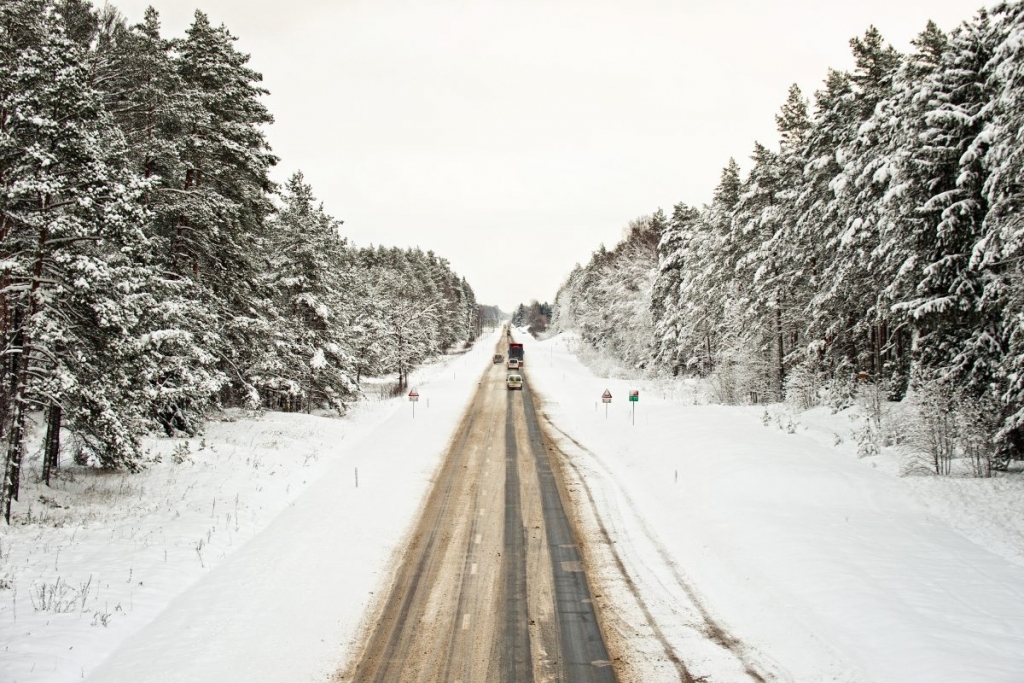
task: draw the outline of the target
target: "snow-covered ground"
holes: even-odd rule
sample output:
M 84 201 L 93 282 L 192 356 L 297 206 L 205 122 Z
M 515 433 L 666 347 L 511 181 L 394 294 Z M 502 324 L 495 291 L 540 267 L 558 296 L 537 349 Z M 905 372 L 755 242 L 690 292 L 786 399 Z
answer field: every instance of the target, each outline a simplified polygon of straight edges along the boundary
M 0 682 L 15 683 L 71 681 L 238 681 L 275 683 L 325 680 L 345 658 L 365 613 L 387 581 L 386 572 L 414 517 L 450 436 L 488 363 L 499 333 L 482 337 L 469 352 L 419 370 L 411 380 L 421 394 L 414 419 L 407 399 L 360 403 L 343 419 L 271 412 L 255 419 L 236 413 L 209 425 L 201 439 L 146 438 L 146 444 L 161 461 L 138 475 L 70 469 L 52 490 L 35 483 L 37 463 L 31 462 L 13 526 L 0 529 Z
M 608 623 L 641 655 L 628 665 L 639 681 L 678 680 L 664 648 L 681 656 L 691 675 L 718 682 L 749 680 L 751 671 L 768 680 L 862 682 L 1020 682 L 1024 678 L 1024 484 L 1019 476 L 982 480 L 898 476 L 898 459 L 890 452 L 858 460 L 851 418 L 821 409 L 798 414 L 778 406 L 741 408 L 694 404 L 694 395 L 679 384 L 597 378 L 570 353 L 571 339 L 561 336 L 541 343 L 526 339 L 527 371 L 571 458 L 569 491 L 580 503 L 590 535 L 615 554 L 597 575 L 603 605 L 616 605 Z M 151 439 L 146 442 L 162 461 L 137 476 L 77 471 L 51 491 L 31 482 L 16 508 L 17 524 L 0 530 L 0 682 L 9 683 L 69 681 L 323 681 L 343 663 L 381 591 L 447 442 L 498 339 L 490 335 L 466 354 L 424 369 L 413 379 L 422 396 L 413 419 L 407 399 L 363 403 L 344 419 L 277 413 L 210 424 L 202 440 Z M 615 395 L 606 419 L 599 395 L 606 387 Z M 632 425 L 628 389 L 641 389 Z M 631 581 L 622 581 L 616 559 Z
M 605 601 L 619 605 L 621 621 L 642 622 L 644 609 L 659 623 L 659 631 L 619 628 L 648 659 L 638 662 L 640 680 L 677 680 L 676 670 L 666 665 L 659 639 L 684 660 L 692 676 L 716 681 L 749 680 L 751 670 L 769 681 L 1024 682 L 1024 477 L 1016 476 L 982 480 L 898 476 L 898 454 L 886 450 L 872 458 L 856 458 L 855 421 L 822 409 L 796 414 L 784 406 L 734 407 L 695 404 L 693 394 L 661 382 L 598 378 L 576 359 L 571 336 L 561 335 L 539 343 L 526 338 L 527 373 L 532 387 L 544 398 L 543 410 L 552 418 L 579 484 L 569 488 L 585 508 L 592 500 L 598 514 L 584 516 L 591 537 L 608 539 L 631 582 L 620 581 L 615 571 L 597 571 Z M 628 392 L 640 389 L 633 425 Z M 600 398 L 606 387 L 614 395 L 607 414 Z

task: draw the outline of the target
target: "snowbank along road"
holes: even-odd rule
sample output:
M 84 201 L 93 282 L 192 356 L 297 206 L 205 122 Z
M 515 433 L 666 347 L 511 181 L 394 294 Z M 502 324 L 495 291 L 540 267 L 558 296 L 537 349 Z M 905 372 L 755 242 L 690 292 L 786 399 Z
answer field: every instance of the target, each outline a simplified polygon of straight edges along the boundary
M 552 464 L 553 448 L 541 428 L 528 385 L 521 391 L 506 391 L 503 366 L 495 366 L 484 374 L 477 394 L 456 433 L 387 598 L 360 655 L 337 680 L 364 683 L 449 683 L 483 681 L 529 682 L 533 681 L 616 682 L 612 660 L 604 641 L 573 524 L 563 504 L 563 485 L 558 468 Z

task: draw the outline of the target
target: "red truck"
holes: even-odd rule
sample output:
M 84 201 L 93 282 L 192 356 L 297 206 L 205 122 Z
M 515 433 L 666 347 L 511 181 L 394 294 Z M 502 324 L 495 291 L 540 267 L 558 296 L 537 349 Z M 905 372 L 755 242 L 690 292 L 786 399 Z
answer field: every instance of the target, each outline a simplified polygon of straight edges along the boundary
M 508 359 L 518 359 L 520 368 L 524 365 L 524 355 L 523 344 L 521 343 L 510 342 L 507 355 Z

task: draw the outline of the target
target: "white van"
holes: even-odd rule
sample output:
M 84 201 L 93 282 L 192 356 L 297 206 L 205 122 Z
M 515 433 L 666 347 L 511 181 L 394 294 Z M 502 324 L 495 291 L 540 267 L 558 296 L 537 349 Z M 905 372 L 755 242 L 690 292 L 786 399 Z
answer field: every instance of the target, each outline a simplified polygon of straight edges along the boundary
M 508 374 L 506 380 L 506 385 L 509 390 L 520 389 L 521 391 L 523 384 L 523 379 L 521 374 Z

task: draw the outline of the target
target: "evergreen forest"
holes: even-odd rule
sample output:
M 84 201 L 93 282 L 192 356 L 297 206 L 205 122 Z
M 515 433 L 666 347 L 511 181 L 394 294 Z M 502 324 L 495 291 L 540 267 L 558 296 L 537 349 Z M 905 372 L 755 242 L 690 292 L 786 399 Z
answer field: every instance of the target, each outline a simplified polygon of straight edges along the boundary
M 417 249 L 355 248 L 341 235 L 341 222 L 327 214 L 300 172 L 278 186 L 269 177 L 277 161 L 264 134 L 273 117 L 260 100 L 267 92 L 225 26 L 215 26 L 198 10 L 184 38 L 164 37 L 157 12 L 150 8 L 141 23 L 131 26 L 111 4 L 98 9 L 85 0 L 4 0 L 0 5 L 0 305 L 0 432 L 5 469 L 0 504 L 9 520 L 11 499 L 17 499 L 30 420 L 44 420 L 43 478 L 48 480 L 63 445 L 80 464 L 133 471 L 145 466 L 139 435 L 148 430 L 197 434 L 211 408 L 235 406 L 257 409 L 342 411 L 360 396 L 363 377 L 392 375 L 404 389 L 410 369 L 433 355 L 465 345 L 478 334 L 480 317 L 472 288 L 440 256 Z
M 613 356 L 623 365 L 654 373 L 710 378 L 718 402 L 739 403 L 786 400 L 805 408 L 825 402 L 840 407 L 868 387 L 894 402 L 913 394 L 949 442 L 934 447 L 982 454 L 987 472 L 1024 457 L 1024 29 L 1024 3 L 1007 1 L 980 12 L 948 34 L 929 22 L 906 55 L 891 47 L 874 27 L 850 41 L 854 65 L 851 71 L 830 70 L 810 101 L 794 84 L 776 116 L 779 140 L 773 145 L 755 144 L 748 173 L 732 160 L 724 167 L 710 203 L 698 208 L 679 202 L 668 215 L 662 209 L 631 222 L 621 243 L 609 250 L 602 246 L 585 266 L 577 266 L 560 289 L 552 309 L 556 328 L 576 330 L 584 342 Z

